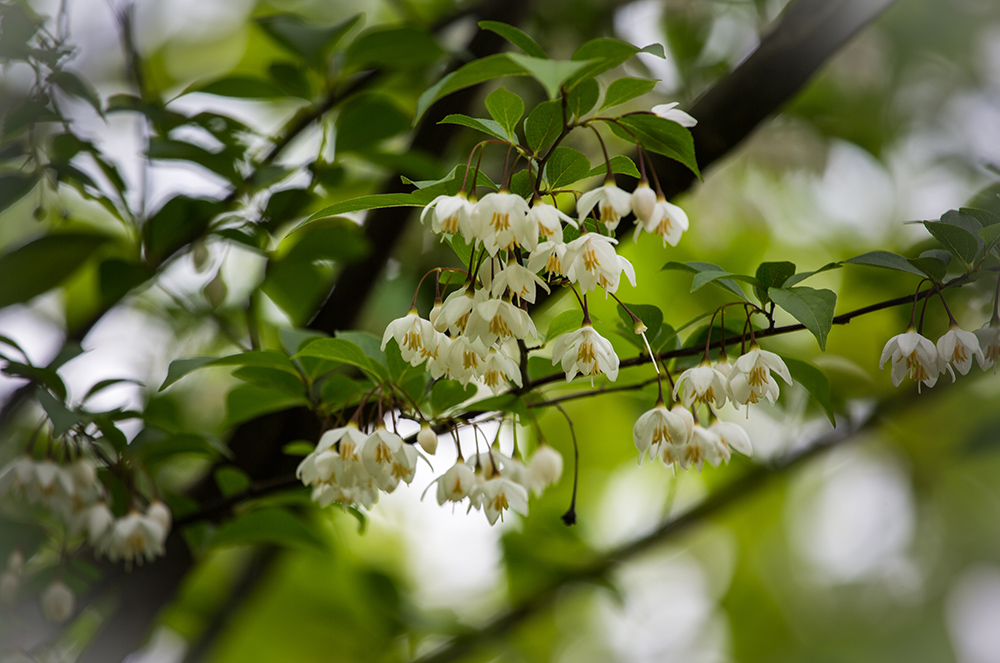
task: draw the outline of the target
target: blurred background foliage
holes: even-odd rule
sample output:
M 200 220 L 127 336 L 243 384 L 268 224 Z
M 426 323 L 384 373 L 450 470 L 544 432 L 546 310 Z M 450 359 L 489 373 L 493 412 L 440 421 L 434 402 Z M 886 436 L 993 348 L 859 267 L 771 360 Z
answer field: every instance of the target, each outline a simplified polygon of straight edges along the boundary
M 431 474 L 422 470 L 414 486 L 388 496 L 366 517 L 335 509 L 312 510 L 302 488 L 273 493 L 250 506 L 291 509 L 309 527 L 215 538 L 226 525 L 203 521 L 182 528 L 186 541 L 167 552 L 194 558 L 181 572 L 157 577 L 171 557 L 122 575 L 83 556 L 74 563 L 77 591 L 94 600 L 62 634 L 45 629 L 32 606 L 0 629 L 5 645 L 43 646 L 45 660 L 96 660 L 91 638 L 142 645 L 128 661 L 406 661 L 463 634 L 470 651 L 451 650 L 458 660 L 591 661 L 996 661 L 1000 645 L 1000 412 L 996 377 L 979 373 L 916 395 L 910 382 L 895 390 L 876 364 L 883 346 L 909 319 L 904 305 L 833 328 L 825 355 L 807 333 L 783 336 L 765 347 L 823 368 L 842 427 L 876 409 L 875 421 L 827 450 L 740 493 L 666 542 L 622 559 L 608 574 L 546 590 L 712 494 L 828 434 L 832 426 L 801 387 L 784 389 L 777 407 L 756 407 L 746 422 L 756 453 L 725 468 L 673 475 L 658 464 L 636 466 L 630 428 L 655 397 L 655 389 L 566 403 L 580 442 L 579 524 L 561 523 L 573 487 L 568 477 L 531 504 L 531 515 L 490 529 L 483 519 L 418 499 Z M 301 220 L 327 205 L 412 180 L 440 178 L 465 158 L 477 136 L 458 132 L 432 150 L 410 145 L 416 99 L 457 58 L 467 58 L 476 24 L 496 7 L 447 1 L 277 2 L 190 0 L 125 5 L 76 0 L 65 4 L 64 24 L 46 23 L 73 48 L 48 98 L 19 58 L 19 35 L 33 35 L 37 16 L 59 16 L 58 2 L 4 3 L 0 113 L 3 118 L 0 242 L 6 255 L 34 240 L 46 242 L 2 274 L 0 332 L 18 341 L 35 364 L 57 370 L 75 404 L 100 379 L 128 377 L 96 398 L 97 407 L 141 410 L 143 420 L 121 423 L 126 435 L 153 450 L 145 458 L 179 518 L 197 508 L 195 489 L 214 477 L 213 496 L 239 493 L 270 464 L 293 470 L 296 458 L 249 452 L 301 398 L 275 387 L 274 376 L 208 371 L 159 393 L 170 359 L 232 353 L 251 331 L 280 348 L 279 328 L 306 327 L 345 268 L 382 248 L 353 224 L 334 222 L 293 232 Z M 667 261 L 705 261 L 748 275 L 764 260 L 791 260 L 804 272 L 878 248 L 915 256 L 932 245 L 922 226 L 903 226 L 967 204 L 994 181 L 1000 147 L 1000 6 L 990 0 L 900 0 L 832 58 L 792 101 L 678 199 L 692 221 L 679 247 L 665 249 L 653 238 L 623 245 L 640 278 L 623 300 L 659 306 L 674 327 L 727 300 L 723 289 L 690 291 L 690 275 L 659 269 Z M 635 109 L 675 100 L 687 109 L 749 55 L 787 9 L 781 0 L 548 0 L 510 4 L 511 18 L 554 57 L 567 57 L 587 38 L 610 35 L 638 45 L 664 43 L 667 60 L 642 56 L 615 72 L 661 79 Z M 377 335 L 405 311 L 419 275 L 456 258 L 417 224 L 406 226 L 358 315 L 338 319 Z M 913 292 L 913 275 L 854 265 L 815 278 L 839 294 L 838 313 Z M 979 328 L 990 316 L 992 284 L 952 293 L 948 302 L 965 330 Z M 594 300 L 595 323 L 625 358 L 638 353 L 613 333 L 619 318 L 612 301 Z M 551 409 L 539 418 L 546 439 L 569 460 L 573 455 L 566 420 Z M 7 404 L 5 438 L 26 439 L 40 412 Z M 31 544 L 31 523 L 1 522 L 0 552 Z M 516 77 L 502 83 L 532 103 L 544 99 L 536 83 Z M 217 450 L 242 430 L 248 440 L 230 464 Z M 493 617 L 521 606 L 525 619 L 508 632 Z M 936 338 L 948 326 L 933 302 L 925 335 Z M 573 302 L 547 301 L 538 329 Z M 123 15 L 131 22 L 135 53 L 121 43 Z M 173 582 L 166 595 L 121 590 Z M 3 391 L 12 403 L 25 380 L 8 377 Z M 131 625 L 119 618 L 134 605 L 149 618 Z M 648 378 L 648 367 L 623 370 L 622 381 Z M 478 111 L 492 83 L 476 91 L 470 107 Z M 21 165 L 41 155 L 51 166 L 33 171 Z M 281 442 L 316 438 L 307 426 Z M 20 447 L 4 444 L 3 462 Z

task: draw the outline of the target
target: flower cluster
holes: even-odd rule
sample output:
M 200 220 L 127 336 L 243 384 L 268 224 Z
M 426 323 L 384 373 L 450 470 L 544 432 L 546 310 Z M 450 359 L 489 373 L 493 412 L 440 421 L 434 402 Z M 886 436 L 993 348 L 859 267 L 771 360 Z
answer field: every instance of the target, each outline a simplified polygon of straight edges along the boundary
M 995 373 L 1000 354 L 1000 324 L 993 320 L 976 332 L 963 331 L 955 323 L 938 340 L 936 344 L 919 333 L 911 325 L 904 333 L 891 338 L 883 349 L 879 366 L 883 368 L 886 362 L 891 360 L 891 376 L 894 386 L 898 386 L 907 375 L 917 383 L 918 390 L 923 386 L 933 387 L 942 375 L 949 374 L 955 380 L 955 370 L 964 375 L 968 374 L 974 358 L 983 371 L 993 367 Z

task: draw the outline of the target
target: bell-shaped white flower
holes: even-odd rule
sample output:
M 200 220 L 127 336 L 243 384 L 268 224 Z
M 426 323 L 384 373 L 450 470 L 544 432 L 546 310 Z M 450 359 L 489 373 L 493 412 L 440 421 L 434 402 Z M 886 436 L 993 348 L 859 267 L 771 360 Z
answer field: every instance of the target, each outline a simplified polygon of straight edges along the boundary
M 992 321 L 975 332 L 982 354 L 977 356 L 977 360 L 984 371 L 992 366 L 995 374 L 1000 360 L 1000 322 L 996 321 Z
M 464 191 L 454 196 L 442 195 L 437 197 L 428 204 L 421 213 L 421 222 L 425 222 L 427 217 L 431 216 L 431 229 L 437 234 L 453 234 L 460 233 L 470 243 L 474 240 L 477 234 L 473 219 L 473 204 L 468 199 Z
M 682 233 L 688 229 L 689 223 L 686 213 L 679 207 L 670 203 L 660 195 L 657 200 L 649 217 L 636 223 L 634 237 L 636 241 L 641 231 L 661 235 L 663 246 L 669 243 L 672 246 L 676 246 L 681 238 Z
M 891 359 L 891 376 L 894 386 L 898 386 L 907 374 L 918 384 L 918 392 L 921 385 L 933 387 L 942 371 L 936 346 L 933 342 L 919 334 L 911 326 L 907 331 L 890 339 L 884 348 L 880 359 L 879 368 L 883 367 L 886 361 Z
M 554 206 L 537 199 L 533 202 L 527 219 L 537 225 L 537 234 L 544 240 L 558 244 L 563 242 L 563 228 L 561 224 L 565 223 L 574 227 L 578 227 L 577 221 Z M 537 247 L 537 236 L 536 241 L 532 246 L 522 245 L 527 251 L 534 252 Z
M 50 584 L 43 592 L 41 596 L 42 611 L 48 621 L 58 624 L 64 622 L 71 617 L 75 609 L 75 594 L 65 583 L 57 579 Z
M 677 123 L 682 126 L 690 128 L 697 124 L 697 120 L 688 113 L 677 108 L 680 102 L 673 102 L 668 104 L 662 104 L 652 107 L 651 112 L 660 117 Z
M 468 322 L 469 317 L 476 302 L 484 300 L 486 296 L 480 291 L 474 291 L 468 288 L 461 288 L 448 296 L 445 300 L 434 324 L 434 328 L 439 332 L 449 331 L 453 338 L 463 333 Z
M 752 447 L 750 439 L 746 431 L 736 423 L 717 420 L 709 426 L 709 430 L 719 437 L 722 443 L 732 450 L 736 451 L 747 456 L 752 456 Z
M 631 203 L 632 211 L 636 218 L 637 222 L 643 222 L 647 221 L 652 217 L 657 200 L 657 196 L 649 186 L 647 180 L 641 180 L 632 194 Z
M 615 239 L 588 231 L 568 244 L 563 263 L 564 273 L 572 281 L 578 284 L 582 292 L 588 292 L 599 285 L 610 293 L 616 292 L 623 271 L 634 287 L 635 275 L 631 262 L 617 255 L 612 244 L 618 243 Z
M 147 508 L 145 516 L 161 526 L 165 535 L 168 535 L 172 526 L 172 517 L 170 509 L 160 500 L 153 500 Z
M 459 460 L 437 480 L 437 503 L 442 506 L 446 501 L 459 502 L 468 497 L 477 484 L 477 480 L 473 469 L 463 462 Z
M 417 442 L 420 446 L 427 454 L 434 455 L 438 445 L 438 436 L 428 422 L 423 422 L 417 436 Z
M 93 548 L 98 549 L 103 548 L 102 543 L 104 538 L 110 531 L 115 522 L 115 518 L 113 513 L 105 502 L 101 501 L 94 504 L 87 510 L 87 518 L 85 526 L 88 541 Z
M 792 382 L 788 368 L 778 355 L 753 345 L 747 353 L 738 358 L 729 373 L 728 380 L 729 393 L 734 403 L 743 404 L 756 404 L 765 396 L 772 405 L 780 394 L 777 383 L 771 375 L 772 370 L 788 384 Z
M 124 517 L 116 521 L 110 533 L 104 540 L 105 552 L 110 560 L 114 562 L 122 560 L 129 566 L 134 562 L 139 564 L 164 554 L 164 544 L 166 533 L 159 523 L 134 510 Z
M 314 486 L 320 483 L 335 481 L 332 477 L 336 466 L 334 459 L 345 458 L 350 461 L 358 461 L 360 450 L 369 436 L 360 431 L 356 423 L 352 421 L 345 426 L 332 429 L 327 431 L 321 436 L 316 448 L 301 461 L 296 471 L 296 476 L 304 485 Z
M 724 462 L 728 463 L 731 453 L 729 447 L 723 443 L 716 431 L 704 428 L 699 425 L 695 425 L 688 443 L 684 448 L 678 463 L 685 470 L 693 466 L 700 472 L 704 462 L 709 462 L 713 467 L 717 467 Z
M 521 485 L 501 476 L 483 481 L 476 486 L 470 498 L 475 506 L 482 508 L 490 524 L 495 524 L 498 519 L 502 517 L 503 512 L 509 509 L 524 515 L 528 514 L 528 495 L 526 489 Z
M 614 231 L 623 217 L 627 215 L 632 209 L 631 194 L 617 187 L 612 179 L 608 179 L 603 186 L 585 193 L 579 199 L 577 205 L 578 220 L 582 223 L 596 206 L 600 220 L 610 231 Z
M 490 347 L 480 370 L 480 377 L 482 381 L 493 393 L 497 393 L 506 387 L 511 380 L 519 387 L 523 386 L 518 364 L 508 357 L 501 351 Z
M 535 451 L 528 466 L 528 472 L 531 490 L 540 496 L 545 487 L 558 482 L 562 475 L 563 469 L 563 459 L 560 453 L 549 445 L 543 443 Z
M 470 337 L 479 339 L 488 346 L 492 345 L 499 340 L 516 339 L 521 340 L 538 336 L 533 322 L 527 312 L 506 300 L 500 299 L 487 299 L 476 303 L 469 318 L 465 333 Z
M 557 242 L 547 241 L 538 244 L 536 250 L 532 252 L 528 260 L 527 267 L 530 271 L 537 273 L 541 272 L 558 277 L 566 275 L 563 268 L 568 245 Z
M 365 468 L 370 474 L 376 486 L 386 492 L 393 492 L 401 481 L 408 484 L 412 481 L 416 468 L 417 452 L 412 446 L 407 444 L 396 434 L 386 430 L 383 426 L 379 426 L 366 441 L 361 451 L 361 458 Z
M 520 196 L 504 191 L 486 194 L 475 206 L 474 213 L 478 218 L 479 238 L 491 256 L 496 255 L 498 251 L 508 249 L 516 244 L 520 246 L 537 242 L 537 227 L 527 221 L 529 210 L 527 202 Z
M 650 457 L 656 454 L 666 466 L 681 466 L 684 470 L 688 447 L 691 441 L 695 427 L 695 423 L 691 411 L 676 403 L 670 410 L 670 414 L 675 417 L 675 426 L 683 426 L 676 428 L 678 435 L 675 439 L 683 440 L 669 443 L 665 441 L 660 443 L 656 449 L 650 448 Z
M 693 403 L 713 404 L 717 408 L 721 408 L 726 402 L 728 393 L 727 376 L 715 368 L 707 361 L 703 361 L 699 366 L 685 370 L 676 381 L 673 391 L 674 399 L 683 392 L 681 400 L 685 407 L 691 407 Z
M 447 363 L 448 375 L 466 385 L 473 379 L 478 377 L 487 354 L 487 346 L 477 338 L 472 338 L 463 335 L 454 339 L 449 347 L 446 359 Z
M 938 339 L 936 346 L 939 357 L 948 363 L 962 374 L 966 376 L 972 365 L 974 357 L 981 366 L 985 360 L 985 357 L 976 334 L 961 329 L 953 324 L 948 331 Z
M 515 299 L 534 303 L 536 298 L 536 286 L 540 286 L 548 293 L 549 289 L 543 280 L 533 271 L 512 261 L 500 272 L 493 279 L 491 293 L 493 297 L 502 297 L 507 289 Z
M 389 323 L 384 333 L 380 349 L 385 349 L 389 339 L 395 339 L 399 346 L 402 358 L 413 365 L 418 365 L 426 358 L 427 344 L 435 344 L 437 340 L 436 332 L 429 321 L 420 317 L 416 309 L 411 309 L 406 316 L 397 319 Z
M 572 380 L 577 373 L 590 377 L 592 383 L 594 376 L 604 374 L 613 382 L 617 377 L 619 366 L 619 360 L 610 342 L 593 329 L 593 327 L 586 321 L 579 330 L 561 335 L 553 344 L 552 355 L 553 365 L 559 363 L 566 376 L 567 381 Z
M 690 435 L 690 429 L 693 424 L 693 419 L 687 410 L 675 408 L 669 411 L 661 400 L 656 406 L 639 417 L 633 429 L 633 441 L 639 452 L 638 462 L 641 465 L 647 453 L 651 459 L 660 454 L 663 445 L 680 446 L 686 444 Z

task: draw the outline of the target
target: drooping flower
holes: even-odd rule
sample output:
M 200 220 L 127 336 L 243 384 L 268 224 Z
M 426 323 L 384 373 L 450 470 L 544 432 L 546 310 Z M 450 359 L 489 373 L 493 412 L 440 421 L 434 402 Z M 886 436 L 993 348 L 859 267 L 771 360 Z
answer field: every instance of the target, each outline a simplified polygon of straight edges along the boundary
M 522 387 L 522 379 L 518 365 L 501 351 L 491 346 L 480 370 L 480 376 L 484 384 L 495 393 L 506 387 L 509 381 L 513 381 L 518 387 Z
M 563 460 L 561 454 L 548 444 L 541 444 L 532 456 L 528 469 L 531 488 L 536 495 L 540 495 L 544 488 L 559 481 L 563 470 Z
M 553 343 L 552 356 L 552 364 L 560 364 L 569 382 L 578 373 L 591 377 L 592 382 L 595 375 L 605 374 L 613 382 L 617 377 L 619 366 L 619 360 L 610 342 L 593 329 L 593 327 L 586 321 L 580 329 L 562 335 Z
M 699 425 L 695 425 L 692 430 L 691 436 L 684 448 L 678 463 L 685 470 L 692 466 L 696 467 L 700 473 L 704 462 L 709 462 L 713 467 L 717 467 L 723 462 L 728 463 L 731 453 L 729 447 L 723 443 L 716 431 L 704 428 Z
M 631 204 L 632 210 L 638 222 L 646 222 L 652 217 L 657 200 L 657 196 L 649 186 L 647 180 L 641 180 L 632 194 Z
M 449 295 L 444 301 L 441 309 L 434 322 L 434 328 L 439 332 L 449 331 L 453 337 L 463 333 L 468 322 L 470 314 L 478 298 L 480 300 L 484 298 L 478 295 L 481 291 L 473 291 L 467 288 L 462 288 Z
M 448 372 L 451 377 L 466 385 L 473 379 L 480 375 L 480 368 L 484 361 L 487 353 L 487 347 L 482 341 L 463 335 L 454 339 L 450 346 L 446 357 Z
M 132 510 L 128 515 L 117 520 L 103 542 L 103 551 L 113 563 L 123 559 L 128 566 L 134 562 L 139 564 L 164 554 L 164 542 L 167 534 L 160 524 L 136 510 Z
M 621 218 L 627 215 L 631 210 L 631 194 L 617 187 L 612 179 L 607 179 L 603 186 L 585 193 L 579 199 L 577 205 L 578 220 L 582 223 L 587 216 L 597 206 L 600 220 L 610 231 L 614 231 L 620 222 Z
M 635 275 L 631 262 L 617 255 L 612 245 L 617 243 L 616 239 L 588 231 L 568 244 L 562 265 L 567 278 L 578 284 L 582 292 L 587 292 L 599 285 L 610 293 L 616 292 L 623 271 L 634 287 Z
M 683 392 L 681 400 L 685 407 L 691 407 L 693 403 L 699 403 L 714 404 L 716 408 L 721 408 L 726 402 L 728 394 L 727 376 L 715 368 L 707 361 L 703 361 L 699 366 L 685 370 L 677 380 L 673 392 L 674 399 Z
M 557 244 L 562 243 L 563 239 L 562 223 L 564 222 L 574 227 L 578 227 L 576 221 L 554 206 L 536 199 L 532 204 L 528 217 L 530 221 L 537 225 L 537 234 L 535 243 L 531 246 L 523 245 L 522 247 L 531 252 L 535 252 L 537 245 L 537 236 L 541 236 L 544 241 L 550 241 Z
M 648 218 L 637 223 L 633 239 L 637 239 L 642 231 L 660 235 L 664 246 L 669 243 L 672 247 L 677 245 L 683 232 L 689 228 L 689 222 L 686 213 L 679 207 L 670 203 L 663 196 L 658 197 L 651 214 Z
M 980 346 L 978 337 L 972 332 L 962 330 L 953 324 L 948 331 L 937 340 L 936 347 L 939 357 L 959 371 L 962 375 L 966 375 L 971 367 L 974 357 L 981 366 L 986 359 Z
M 384 333 L 380 349 L 384 350 L 390 338 L 397 340 L 402 358 L 413 365 L 418 365 L 426 359 L 428 350 L 427 345 L 433 346 L 437 340 L 436 331 L 429 321 L 420 317 L 416 309 L 411 309 L 406 316 L 397 319 L 389 323 Z
M 500 272 L 493 279 L 491 293 L 493 297 L 502 297 L 506 289 L 510 291 L 511 296 L 518 300 L 522 299 L 533 304 L 536 298 L 536 285 L 540 285 L 546 292 L 550 292 L 548 287 L 542 279 L 533 271 L 512 261 Z
M 757 345 L 752 345 L 750 350 L 736 360 L 728 375 L 728 384 L 730 395 L 734 403 L 745 404 L 755 404 L 765 396 L 772 405 L 780 394 L 777 383 L 771 375 L 771 371 L 775 372 L 789 385 L 792 381 L 788 368 L 777 354 L 760 349 Z
M 689 445 L 692 439 L 695 426 L 694 418 L 691 411 L 676 403 L 670 410 L 670 414 L 675 418 L 675 427 L 679 423 L 682 428 L 677 428 L 678 436 L 674 436 L 676 441 L 670 443 L 661 442 L 656 449 L 650 448 L 650 457 L 657 455 L 666 466 L 679 466 L 686 470 L 685 460 Z
M 401 481 L 408 484 L 412 481 L 416 468 L 417 452 L 412 446 L 404 443 L 400 436 L 389 431 L 380 425 L 366 441 L 361 451 L 361 460 L 378 488 L 386 492 L 393 492 Z
M 664 445 L 680 446 L 686 444 L 690 434 L 690 427 L 687 423 L 691 413 L 681 409 L 668 410 L 661 400 L 656 406 L 639 417 L 633 429 L 633 441 L 639 452 L 638 462 L 641 465 L 647 453 L 651 459 L 660 454 Z M 686 418 L 681 412 L 688 413 Z M 690 422 L 693 426 L 693 417 Z
M 466 329 L 465 334 L 472 338 L 479 338 L 485 345 L 490 346 L 499 340 L 516 339 L 524 339 L 537 336 L 536 330 L 529 314 L 509 301 L 501 299 L 487 299 L 476 303 L 470 316 Z
M 468 497 L 477 484 L 477 480 L 473 469 L 463 461 L 459 460 L 437 480 L 437 500 L 439 505 L 443 505 L 445 501 L 459 502 Z
M 536 250 L 532 252 L 527 264 L 527 268 L 534 273 L 542 272 L 555 276 L 564 276 L 564 260 L 567 250 L 567 245 L 557 242 L 547 241 L 538 244 Z
M 438 436 L 427 422 L 421 423 L 421 428 L 417 435 L 417 442 L 427 454 L 434 455 L 438 445 Z
M 977 356 L 977 360 L 984 371 L 992 366 L 995 374 L 1000 360 L 1000 322 L 992 321 L 975 332 L 982 354 Z
M 504 511 L 509 509 L 526 516 L 528 512 L 528 497 L 526 489 L 521 485 L 504 477 L 500 476 L 483 481 L 478 484 L 470 496 L 473 505 L 477 508 L 482 508 L 491 525 L 501 518 Z
M 668 104 L 662 104 L 652 107 L 651 112 L 660 117 L 677 123 L 684 127 L 694 127 L 698 121 L 686 112 L 674 107 L 679 106 L 679 102 L 673 102 Z
M 44 591 L 41 596 L 42 611 L 48 621 L 58 624 L 66 621 L 73 613 L 75 609 L 75 594 L 65 583 L 57 579 L 50 584 Z
M 907 374 L 918 384 L 918 392 L 921 385 L 933 387 L 942 371 L 936 346 L 933 342 L 919 334 L 911 326 L 907 331 L 890 339 L 884 348 L 880 359 L 879 368 L 883 367 L 886 361 L 891 359 L 891 376 L 894 386 L 898 386 Z
M 475 206 L 474 213 L 478 218 L 479 238 L 491 256 L 496 255 L 498 251 L 510 248 L 515 244 L 522 246 L 532 243 L 532 237 L 537 244 L 537 226 L 533 220 L 529 225 L 528 220 L 529 206 L 523 197 L 505 191 L 486 194 Z
M 477 232 L 473 218 L 473 205 L 463 191 L 453 196 L 441 195 L 432 200 L 424 209 L 421 214 L 421 222 L 425 222 L 427 216 L 431 214 L 431 228 L 433 232 L 440 234 L 453 234 L 460 233 L 470 243 L 475 239 Z
M 722 443 L 731 449 L 747 456 L 751 456 L 753 451 L 750 439 L 746 431 L 736 423 L 717 420 L 709 426 L 709 430 L 719 437 Z

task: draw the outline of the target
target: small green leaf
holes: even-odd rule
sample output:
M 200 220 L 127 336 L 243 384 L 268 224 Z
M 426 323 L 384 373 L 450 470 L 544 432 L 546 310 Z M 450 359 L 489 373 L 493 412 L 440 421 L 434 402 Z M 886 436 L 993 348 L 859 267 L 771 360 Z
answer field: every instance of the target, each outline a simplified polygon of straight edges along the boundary
M 279 370 L 297 377 L 298 373 L 289 359 L 283 353 L 272 350 L 256 350 L 220 357 L 197 357 L 178 359 L 171 362 L 168 368 L 167 376 L 158 390 L 162 391 L 189 373 L 202 368 L 236 366 L 254 366 Z
M 444 52 L 428 31 L 408 26 L 400 27 L 380 27 L 367 30 L 356 38 L 347 49 L 344 61 L 345 67 L 387 67 L 409 69 L 418 68 L 437 60 Z
M 490 119 L 485 119 L 475 118 L 459 114 L 449 114 L 438 123 L 441 124 L 454 124 L 474 129 L 487 134 L 505 142 L 516 143 L 516 138 L 497 122 Z
M 0 175 L 0 214 L 23 197 L 33 189 L 38 180 L 36 177 L 31 176 L 18 173 L 5 173 Z
M 755 293 L 762 306 L 768 302 L 767 294 L 767 289 L 773 287 L 782 287 L 789 278 L 795 274 L 796 266 L 790 262 L 785 261 L 781 262 L 768 262 L 762 263 L 757 269 L 755 275 L 761 286 L 755 286 Z
M 468 63 L 443 78 L 424 92 L 418 100 L 414 120 L 414 124 L 432 104 L 443 97 L 465 88 L 490 80 L 501 77 L 515 75 L 521 76 L 530 74 L 521 65 L 510 58 L 509 54 L 503 53 L 488 56 Z
M 572 89 L 566 96 L 567 108 L 569 115 L 573 118 L 580 119 L 584 117 L 596 104 L 600 95 L 600 87 L 596 80 L 592 79 L 586 79 Z
M 314 451 L 316 446 L 315 443 L 303 440 L 297 440 L 284 445 L 282 448 L 282 453 L 293 456 L 304 457 L 309 455 Z
M 300 549 L 326 549 L 326 543 L 314 533 L 313 528 L 286 508 L 268 508 L 250 511 L 222 524 L 215 532 L 208 543 L 212 547 L 220 547 L 265 544 L 273 544 Z
M 804 272 L 792 275 L 784 282 L 784 287 L 790 287 L 799 283 L 815 275 L 828 271 L 841 268 L 843 263 L 837 262 L 833 262 L 825 265 L 817 270 L 808 272 Z
M 897 254 L 886 251 L 873 251 L 842 261 L 847 264 L 855 264 L 880 267 L 908 273 L 923 277 L 930 276 L 914 266 L 904 257 Z
M 226 497 L 230 497 L 244 492 L 251 486 L 251 478 L 242 470 L 233 466 L 225 465 L 215 470 L 213 477 L 222 495 Z
M 551 154 L 544 170 L 544 179 L 552 190 L 563 188 L 585 177 L 591 168 L 591 164 L 585 155 L 575 149 L 564 147 L 557 147 Z
M 985 228 L 986 227 L 1000 224 L 1000 215 L 988 210 L 966 207 L 964 207 L 959 210 L 962 214 L 973 217 L 975 219 Z
M 75 74 L 65 69 L 61 69 L 53 72 L 49 75 L 47 80 L 51 83 L 57 86 L 66 93 L 84 100 L 88 102 L 98 113 L 103 115 L 103 111 L 100 97 L 95 89 L 88 83 Z
M 509 59 L 521 67 L 537 80 L 546 91 L 550 99 L 555 99 L 559 95 L 561 87 L 566 80 L 589 65 L 589 62 L 577 62 L 573 61 L 544 59 L 516 53 L 508 53 Z
M 312 357 L 354 366 L 360 369 L 375 380 L 381 381 L 389 378 L 385 367 L 372 362 L 360 347 L 354 343 L 344 338 L 320 338 L 305 345 L 295 357 Z
M 476 392 L 476 385 L 469 384 L 464 386 L 456 380 L 447 379 L 436 381 L 431 389 L 431 408 L 435 415 L 439 415 L 443 412 L 475 396 Z
M 154 138 L 150 141 L 147 155 L 150 159 L 159 160 L 178 160 L 190 162 L 199 165 L 232 182 L 240 181 L 240 175 L 236 168 L 234 156 L 225 150 L 217 152 L 212 152 L 202 147 L 184 141 Z
M 524 102 L 519 96 L 508 91 L 504 88 L 498 88 L 489 94 L 485 100 L 485 105 L 492 118 L 504 129 L 507 134 L 516 140 L 516 127 L 524 112 Z
M 760 283 L 756 278 L 744 275 L 730 273 L 724 270 L 709 270 L 697 272 L 693 280 L 690 292 L 695 292 L 706 285 L 720 280 L 739 281 L 747 282 L 755 287 L 760 287 Z
M 645 79 L 628 77 L 623 77 L 615 80 L 609 85 L 605 94 L 603 102 L 599 110 L 602 110 L 619 105 L 648 93 L 655 87 L 657 81 Z
M 528 55 L 537 58 L 548 58 L 543 49 L 536 43 L 534 39 L 521 30 L 511 25 L 496 21 L 483 20 L 479 22 L 478 26 L 482 29 L 491 31 L 499 35 Z
M 623 155 L 614 155 L 611 159 L 612 172 L 627 175 L 639 179 L 640 174 L 631 158 Z M 607 174 L 607 167 L 604 163 L 594 167 L 589 171 L 584 179 L 600 175 L 603 176 Z
M 828 417 L 832 425 L 837 426 L 831 403 L 830 387 L 829 380 L 823 372 L 812 364 L 799 360 L 783 356 L 781 357 L 785 363 L 793 380 L 803 386 L 820 406 Z
M 213 80 L 206 83 L 198 82 L 188 87 L 182 94 L 200 93 L 232 98 L 261 99 L 273 99 L 285 97 L 285 93 L 282 89 L 267 79 L 252 76 L 240 75 L 232 75 Z
M 404 193 L 400 194 L 377 194 L 359 197 L 333 204 L 315 213 L 307 219 L 306 223 L 358 211 L 394 207 L 423 207 L 430 201 L 424 196 L 419 196 Z
M 310 407 L 309 401 L 304 396 L 294 396 L 280 390 L 255 384 L 239 384 L 228 392 L 226 402 L 226 417 L 222 424 L 223 428 L 230 428 L 267 414 L 297 407 Z
M 384 95 L 376 94 L 365 94 L 355 96 L 343 104 L 337 117 L 336 124 L 337 133 L 336 144 L 338 152 L 356 152 L 368 149 L 384 140 L 406 131 L 410 125 L 410 118 L 397 105 Z
M 319 27 L 295 14 L 286 13 L 266 16 L 254 19 L 258 26 L 273 40 L 287 51 L 302 58 L 308 64 L 318 68 L 322 64 L 324 55 L 333 49 L 343 36 L 358 24 L 363 18 L 363 14 L 358 14 L 336 25 L 327 27 Z
M 932 278 L 935 282 L 940 283 L 944 280 L 947 269 L 946 263 L 937 258 L 931 257 L 922 257 L 913 259 L 906 259 L 909 263 Z M 952 254 L 948 254 L 949 258 Z
M 709 272 L 718 275 L 727 272 L 716 265 L 710 263 L 696 262 L 681 263 L 673 261 L 669 261 L 660 270 L 673 270 L 686 271 L 697 275 L 703 272 Z M 749 301 L 747 296 L 734 280 L 725 278 L 717 278 L 707 281 L 718 285 L 739 297 L 742 301 Z
M 580 46 L 570 59 L 574 61 L 587 61 L 587 66 L 573 76 L 566 84 L 567 90 L 571 89 L 585 80 L 596 76 L 622 64 L 635 55 L 639 51 L 636 47 L 619 40 L 604 38 L 599 38 L 587 42 Z
M 559 314 L 551 321 L 545 336 L 547 342 L 553 340 L 557 337 L 565 333 L 579 329 L 582 324 L 582 313 L 577 310 L 570 310 Z
M 613 133 L 624 139 L 632 142 L 639 140 L 644 148 L 675 160 L 687 167 L 697 176 L 701 177 L 695 154 L 693 140 L 689 130 L 677 123 L 649 113 L 634 113 L 619 118 L 618 123 L 609 123 Z
M 923 224 L 928 231 L 933 236 L 949 251 L 966 265 L 971 266 L 975 262 L 979 246 L 979 238 L 969 230 L 958 225 L 942 222 L 925 221 Z
M 837 296 L 833 291 L 822 289 L 816 289 L 805 287 L 783 288 L 772 288 L 767 291 L 770 299 L 804 325 L 816 338 L 821 349 L 825 351 L 826 340 L 829 332 L 832 327 Z
M 27 301 L 58 286 L 74 273 L 101 247 L 108 243 L 110 238 L 102 235 L 79 233 L 63 233 L 46 235 L 0 256 L 0 308 Z
M 994 251 L 1000 242 L 1000 223 L 983 227 L 978 233 L 980 238 L 984 243 L 985 251 L 988 252 Z
M 560 100 L 550 100 L 538 104 L 527 117 L 524 122 L 524 131 L 528 146 L 537 153 L 546 148 L 553 143 L 563 130 L 562 108 Z
M 63 402 L 54 397 L 48 390 L 40 388 L 36 391 L 36 398 L 52 424 L 52 433 L 60 437 L 78 424 L 83 422 L 84 418 L 79 414 L 68 409 Z
M 112 378 L 99 381 L 90 387 L 80 402 L 85 403 L 92 397 L 104 390 L 114 385 L 127 383 L 129 384 L 142 385 L 142 383 L 136 380 L 123 378 Z

